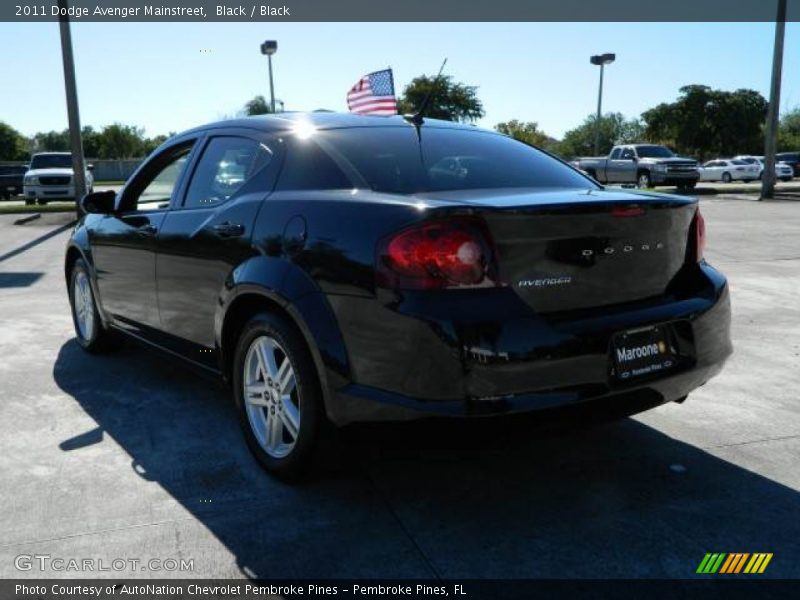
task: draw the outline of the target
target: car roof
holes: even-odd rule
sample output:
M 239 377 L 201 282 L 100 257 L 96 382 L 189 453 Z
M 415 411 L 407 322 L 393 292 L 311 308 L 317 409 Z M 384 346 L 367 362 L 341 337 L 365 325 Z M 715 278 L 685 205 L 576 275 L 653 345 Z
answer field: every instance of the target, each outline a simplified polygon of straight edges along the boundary
M 43 155 L 63 155 L 70 156 L 71 154 L 70 152 L 54 151 L 52 152 L 38 152 L 33 154 L 32 157 Z
M 310 123 L 314 128 L 322 130 L 329 129 L 374 127 L 407 127 L 411 125 L 400 115 L 388 116 L 371 116 L 323 111 L 315 112 L 288 112 L 235 118 L 206 124 L 183 132 L 176 137 L 179 137 L 212 129 L 238 127 L 261 130 L 267 132 L 283 132 L 292 129 L 297 122 Z M 422 126 L 433 128 L 455 128 L 469 130 L 477 130 L 475 126 L 437 119 L 425 118 Z

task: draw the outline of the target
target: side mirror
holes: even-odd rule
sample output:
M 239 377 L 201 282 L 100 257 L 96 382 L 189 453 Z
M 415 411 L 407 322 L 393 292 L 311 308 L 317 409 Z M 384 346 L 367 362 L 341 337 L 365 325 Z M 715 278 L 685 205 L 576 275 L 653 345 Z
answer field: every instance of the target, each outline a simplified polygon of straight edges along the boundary
M 112 214 L 115 210 L 116 192 L 109 190 L 105 191 L 93 192 L 85 195 L 82 199 L 80 204 L 84 213 L 95 214 L 101 214 L 105 215 Z
M 89 164 L 88 163 L 87 168 L 89 171 L 94 171 L 95 167 L 94 164 Z

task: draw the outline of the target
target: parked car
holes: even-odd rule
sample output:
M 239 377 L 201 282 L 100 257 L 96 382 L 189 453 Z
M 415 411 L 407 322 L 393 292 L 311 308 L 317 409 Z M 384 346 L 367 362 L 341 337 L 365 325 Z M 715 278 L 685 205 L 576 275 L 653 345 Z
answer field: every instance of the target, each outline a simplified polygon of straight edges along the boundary
M 760 172 L 764 168 L 741 159 L 717 159 L 706 162 L 700 169 L 700 181 L 721 181 L 727 183 L 736 180 L 748 182 L 758 179 Z
M 783 181 L 792 181 L 794 174 L 792 167 L 786 163 L 776 162 L 775 165 L 775 170 L 776 178 Z M 758 179 L 762 178 L 765 165 L 764 156 L 759 156 L 741 155 L 733 158 L 746 162 L 745 163 L 757 166 L 759 169 Z
M 635 184 L 640 188 L 648 188 L 656 185 L 677 186 L 683 189 L 694 189 L 699 177 L 696 160 L 676 156 L 671 150 L 664 146 L 648 144 L 614 146 L 607 158 L 581 158 L 576 161 L 579 168 L 601 183 Z
M 731 351 L 729 293 L 725 277 L 704 260 L 705 226 L 695 198 L 603 188 L 556 158 L 498 133 L 431 119 L 415 125 L 404 119 L 323 113 L 298 113 L 245 118 L 200 127 L 173 137 L 154 152 L 118 192 L 97 192 L 82 199 L 85 215 L 75 227 L 66 249 L 65 272 L 78 344 L 91 353 L 108 350 L 122 334 L 145 342 L 229 382 L 248 446 L 264 467 L 283 476 L 295 475 L 306 464 L 324 425 L 432 416 L 485 417 L 588 403 L 606 410 L 679 401 L 719 372 Z
M 9 199 L 13 196 L 23 193 L 23 181 L 24 175 L 27 170 L 27 165 L 0 165 L 0 199 Z
M 793 168 L 794 176 L 796 177 L 800 176 L 800 152 L 785 152 L 781 153 L 776 153 L 776 162 L 782 162 L 788 164 Z
M 72 154 L 64 152 L 44 152 L 33 155 L 29 168 L 24 178 L 24 193 L 26 204 L 40 203 L 45 205 L 49 200 L 66 199 L 75 199 L 74 171 L 72 165 Z M 85 173 L 87 191 L 93 191 L 93 177 L 90 164 Z

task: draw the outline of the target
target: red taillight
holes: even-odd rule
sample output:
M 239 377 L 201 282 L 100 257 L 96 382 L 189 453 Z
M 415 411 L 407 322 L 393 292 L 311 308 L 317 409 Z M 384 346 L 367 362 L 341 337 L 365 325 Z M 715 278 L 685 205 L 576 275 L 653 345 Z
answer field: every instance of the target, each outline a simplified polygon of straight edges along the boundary
M 644 215 L 645 211 L 643 207 L 635 205 L 615 205 L 611 207 L 611 215 L 615 217 L 631 217 Z
M 495 265 L 491 242 L 481 221 L 473 218 L 457 217 L 451 219 L 424 223 L 391 236 L 379 245 L 377 260 L 378 286 L 395 289 L 428 289 L 495 285 L 494 279 Z
M 696 257 L 698 262 L 703 259 L 706 242 L 706 232 L 704 219 L 698 208 L 695 218 L 695 229 L 696 251 Z

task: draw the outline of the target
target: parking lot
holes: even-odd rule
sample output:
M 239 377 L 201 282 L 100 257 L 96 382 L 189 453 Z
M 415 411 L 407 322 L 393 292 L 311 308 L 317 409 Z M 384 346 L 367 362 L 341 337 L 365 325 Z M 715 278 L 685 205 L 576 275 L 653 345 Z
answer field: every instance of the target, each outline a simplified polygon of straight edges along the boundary
M 438 423 L 360 427 L 343 432 L 306 483 L 290 486 L 266 476 L 246 450 L 226 391 L 133 343 L 108 356 L 87 356 L 74 341 L 61 263 L 71 215 L 47 215 L 18 227 L 12 215 L 0 216 L 0 504 L 0 577 L 79 576 L 445 578 L 622 577 L 692 577 L 705 552 L 771 552 L 775 555 L 763 577 L 800 577 L 800 398 L 800 201 L 757 202 L 752 199 L 717 196 L 701 200 L 708 230 L 707 258 L 730 277 L 735 352 L 722 375 L 694 393 L 683 405 L 667 405 L 634 417 L 608 423 L 524 418 L 516 427 Z M 190 559 L 191 572 L 143 572 L 139 569 L 103 572 L 18 571 L 15 556 L 44 553 L 62 559 Z

